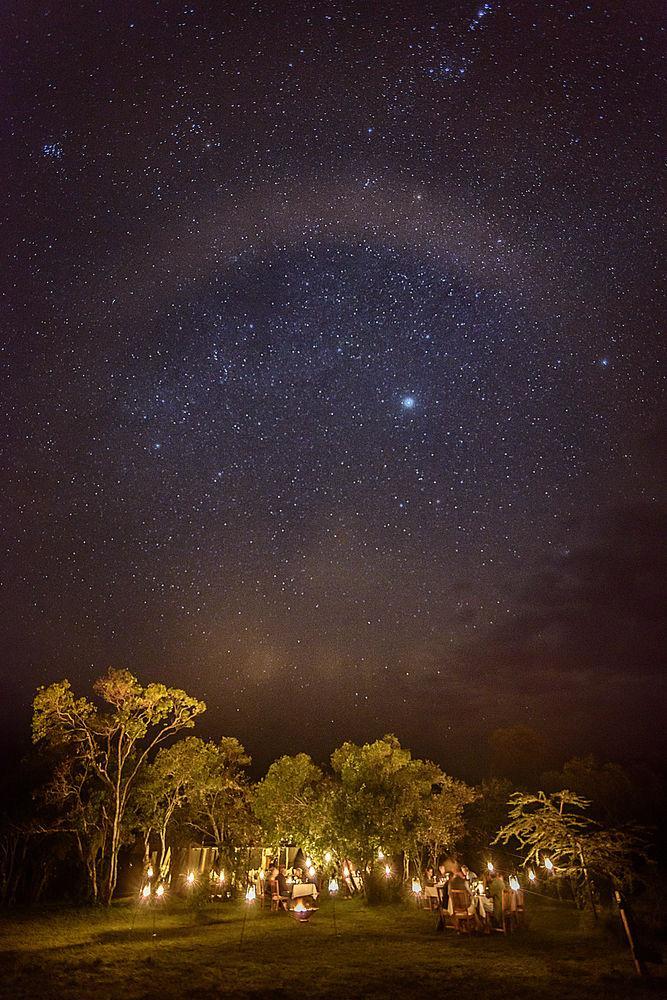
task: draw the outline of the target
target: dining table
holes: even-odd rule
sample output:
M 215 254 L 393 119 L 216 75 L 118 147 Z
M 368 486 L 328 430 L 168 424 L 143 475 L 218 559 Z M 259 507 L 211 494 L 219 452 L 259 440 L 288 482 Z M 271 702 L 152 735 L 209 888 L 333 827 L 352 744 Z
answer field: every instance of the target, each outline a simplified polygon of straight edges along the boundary
M 297 883 L 292 885 L 292 899 L 297 899 L 307 897 L 311 897 L 316 900 L 318 894 L 316 885 L 313 883 Z

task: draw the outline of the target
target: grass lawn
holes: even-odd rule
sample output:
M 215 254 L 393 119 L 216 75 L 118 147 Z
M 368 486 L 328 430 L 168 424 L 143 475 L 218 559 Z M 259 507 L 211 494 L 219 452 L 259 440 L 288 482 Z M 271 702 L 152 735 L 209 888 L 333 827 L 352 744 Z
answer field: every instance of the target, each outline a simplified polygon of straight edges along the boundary
M 169 903 L 156 914 L 154 937 L 151 911 L 121 902 L 108 911 L 59 909 L 33 911 L 0 917 L 0 999 L 123 1000 L 142 998 L 284 997 L 343 998 L 468 997 L 472 1000 L 510 1000 L 533 997 L 619 1000 L 667 994 L 667 978 L 638 981 L 623 943 L 614 931 L 591 929 L 586 918 L 560 904 L 537 901 L 532 910 L 529 928 L 510 936 L 459 938 L 451 931 L 436 935 L 434 916 L 407 906 L 367 908 L 356 901 L 336 901 L 337 938 L 334 934 L 332 903 L 326 900 L 309 924 L 300 925 L 290 916 L 249 908 L 244 928 L 242 905 L 215 905 L 196 917 L 180 904 Z

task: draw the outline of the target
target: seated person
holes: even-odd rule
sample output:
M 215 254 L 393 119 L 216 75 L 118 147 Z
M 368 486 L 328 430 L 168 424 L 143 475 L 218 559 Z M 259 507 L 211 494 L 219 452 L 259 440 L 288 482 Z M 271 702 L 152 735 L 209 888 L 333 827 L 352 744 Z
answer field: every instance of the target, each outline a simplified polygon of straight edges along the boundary
M 435 877 L 435 881 L 437 885 L 442 885 L 446 883 L 449 874 L 443 861 L 438 866 L 438 870 Z
M 304 881 L 303 869 L 300 867 L 296 867 L 293 871 L 293 884 L 299 884 Z
M 280 865 L 277 874 L 276 879 L 278 887 L 278 891 L 281 898 L 289 899 L 291 896 L 291 888 L 287 881 L 286 873 L 286 869 L 284 865 Z
M 422 883 L 424 887 L 428 886 L 431 887 L 435 885 L 434 870 L 432 866 L 427 866 L 424 870 L 422 878 Z
M 463 891 L 470 895 L 470 889 L 468 884 L 461 869 L 457 869 L 450 877 L 448 884 L 448 891 Z

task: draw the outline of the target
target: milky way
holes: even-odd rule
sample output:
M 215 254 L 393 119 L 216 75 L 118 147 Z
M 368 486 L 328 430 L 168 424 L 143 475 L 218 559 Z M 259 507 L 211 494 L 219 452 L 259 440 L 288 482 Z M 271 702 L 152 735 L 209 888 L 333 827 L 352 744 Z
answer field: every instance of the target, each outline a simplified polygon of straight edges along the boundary
M 344 738 L 369 739 L 389 730 L 442 762 L 464 758 L 471 719 L 480 737 L 501 723 L 524 721 L 577 748 L 611 749 L 620 732 L 633 752 L 646 750 L 629 713 L 655 695 L 664 625 L 658 596 L 665 563 L 660 429 L 663 400 L 658 340 L 659 274 L 656 245 L 660 11 L 655 3 L 250 4 L 145 2 L 43 8 L 17 1 L 1 15 L 9 44 L 10 114 L 4 129 L 6 269 L 3 278 L 3 561 L 7 724 L 24 727 L 34 687 L 66 675 L 81 688 L 110 663 L 184 687 L 209 703 L 204 729 L 237 734 L 260 760 L 301 748 L 323 756 Z

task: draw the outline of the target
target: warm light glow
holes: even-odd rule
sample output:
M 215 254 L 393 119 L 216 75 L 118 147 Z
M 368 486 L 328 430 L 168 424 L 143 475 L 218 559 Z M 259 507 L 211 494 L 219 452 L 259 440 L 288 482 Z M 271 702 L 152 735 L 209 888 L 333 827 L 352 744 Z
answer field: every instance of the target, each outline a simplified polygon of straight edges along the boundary
M 544 864 L 545 868 L 549 871 L 553 871 L 554 866 L 552 861 L 548 858 L 544 858 Z
M 156 891 L 156 895 L 161 898 L 164 894 L 165 888 L 164 890 L 164 885 L 160 884 L 159 886 L 158 884 Z
M 264 870 L 260 870 L 259 875 L 260 882 L 261 880 L 262 882 L 265 878 L 265 874 Z
M 487 863 L 487 868 L 490 873 L 494 871 L 494 866 L 492 862 L 490 861 L 488 862 Z
M 332 855 L 331 851 L 326 851 L 324 857 L 325 862 L 328 864 L 332 861 Z
M 149 885 L 145 885 L 142 890 L 142 894 L 143 898 L 147 898 L 151 895 L 151 890 Z
M 415 895 L 419 895 L 422 889 L 421 884 L 418 879 L 412 879 L 412 891 Z
M 339 887 L 338 882 L 336 878 L 332 878 L 329 882 L 328 887 L 329 893 L 334 894 L 338 891 Z
M 300 899 L 294 907 L 294 912 L 302 913 L 306 911 L 306 907 Z
M 147 870 L 147 876 L 149 879 L 153 877 L 154 871 L 152 866 L 149 866 Z
M 384 860 L 385 856 L 382 850 L 383 849 L 378 849 L 377 856 L 380 861 Z
M 250 903 L 255 901 L 256 897 L 256 890 L 254 886 L 250 886 L 247 890 L 245 896 L 246 901 Z
M 343 869 L 343 874 L 344 878 L 349 878 L 350 874 L 349 866 L 345 865 Z
M 512 876 L 509 878 L 509 882 L 510 888 L 514 891 L 518 891 L 520 888 L 520 884 L 518 879 L 516 876 Z
M 391 869 L 389 865 L 386 865 L 384 870 L 385 878 L 390 878 L 391 876 Z
M 316 871 L 315 867 L 311 865 L 308 869 L 308 874 L 310 878 L 314 877 L 316 873 Z
M 306 856 L 305 864 L 306 868 L 310 868 L 312 865 L 312 859 L 308 856 L 307 858 Z
M 219 874 L 219 881 L 221 884 L 225 882 L 225 874 L 223 869 Z M 260 878 L 263 878 L 263 872 L 260 873 Z
M 528 873 L 528 877 L 531 882 L 534 882 L 536 878 L 535 872 L 531 869 Z
M 193 885 L 195 881 L 195 875 L 192 871 L 188 873 L 186 877 L 186 881 L 188 885 Z

